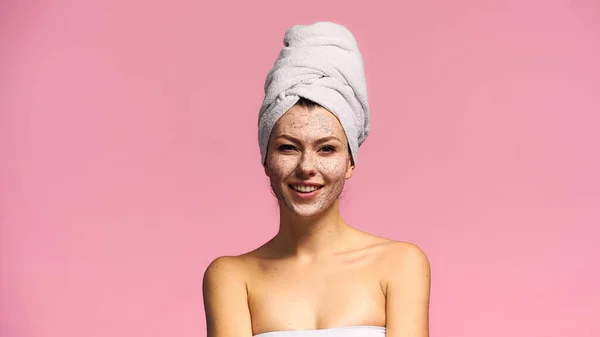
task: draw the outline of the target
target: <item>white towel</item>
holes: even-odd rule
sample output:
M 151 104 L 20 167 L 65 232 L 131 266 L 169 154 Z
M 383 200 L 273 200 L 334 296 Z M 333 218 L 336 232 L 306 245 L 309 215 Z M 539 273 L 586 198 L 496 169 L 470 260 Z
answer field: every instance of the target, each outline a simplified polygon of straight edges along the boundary
M 319 104 L 331 112 L 339 119 L 347 137 L 354 164 L 357 160 L 359 147 L 368 136 L 370 127 L 370 113 L 368 105 L 367 91 L 362 58 L 353 34 L 344 26 L 329 22 L 319 22 L 309 25 L 296 25 L 287 30 L 284 37 L 284 45 L 273 67 L 267 76 L 264 89 L 265 95 L 259 114 L 259 142 L 262 164 L 265 163 L 268 143 L 272 129 L 279 118 L 286 112 L 302 97 Z

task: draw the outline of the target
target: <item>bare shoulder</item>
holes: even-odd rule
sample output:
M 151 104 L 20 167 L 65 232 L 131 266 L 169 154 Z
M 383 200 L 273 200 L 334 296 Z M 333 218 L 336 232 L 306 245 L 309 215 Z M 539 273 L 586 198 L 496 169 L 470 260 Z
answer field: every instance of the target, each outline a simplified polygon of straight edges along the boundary
M 204 273 L 203 280 L 203 291 L 205 298 L 210 299 L 211 294 L 220 292 L 222 288 L 237 291 L 235 293 L 239 296 L 245 295 L 246 283 L 247 276 L 246 269 L 247 268 L 243 257 L 241 256 L 221 256 L 214 259 L 207 267 Z
M 214 259 L 208 266 L 205 271 L 204 276 L 204 282 L 221 281 L 225 279 L 237 279 L 243 276 L 243 263 L 242 259 L 238 256 L 221 256 Z
M 214 259 L 207 267 L 204 273 L 202 285 L 203 285 L 203 294 L 206 299 L 210 299 L 211 294 L 218 291 L 222 287 L 239 287 L 245 283 L 243 269 L 238 258 L 231 256 L 221 256 Z
M 417 245 L 411 242 L 387 240 L 382 253 L 382 262 L 388 272 L 386 279 L 389 280 L 400 278 L 404 278 L 405 275 L 409 274 L 414 277 L 414 275 L 422 275 L 424 280 L 429 280 L 431 269 L 429 260 L 425 252 Z
M 366 232 L 358 230 L 359 236 L 362 243 L 361 244 L 375 249 L 372 251 L 376 252 L 376 265 L 386 271 L 393 271 L 397 272 L 402 271 L 416 272 L 423 271 L 429 271 L 430 267 L 428 258 L 425 252 L 417 245 L 410 242 L 393 240 Z
M 429 309 L 430 287 L 430 265 L 427 257 L 423 250 L 415 244 L 407 242 L 392 242 L 387 249 L 385 259 L 386 268 L 385 279 L 386 313 L 387 320 L 386 325 L 388 336 L 404 336 L 425 337 L 429 336 Z
M 251 337 L 252 333 L 250 314 L 247 304 L 247 300 L 246 275 L 243 258 L 236 256 L 222 256 L 213 260 L 206 269 L 203 279 L 203 296 L 206 316 L 207 332 L 208 337 L 234 336 Z
M 385 254 L 387 259 L 391 262 L 399 262 L 408 263 L 412 265 L 415 264 L 422 267 L 429 267 L 429 260 L 426 254 L 419 246 L 415 244 L 410 242 L 398 241 L 394 241 L 390 240 Z

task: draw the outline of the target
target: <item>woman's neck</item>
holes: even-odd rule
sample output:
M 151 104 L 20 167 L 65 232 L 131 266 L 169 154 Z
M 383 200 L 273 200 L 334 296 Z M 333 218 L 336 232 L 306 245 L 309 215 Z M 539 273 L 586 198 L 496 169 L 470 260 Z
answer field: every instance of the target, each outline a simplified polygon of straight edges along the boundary
M 303 217 L 293 214 L 283 207 L 280 211 L 280 224 L 278 233 L 273 240 L 274 248 L 283 255 L 296 258 L 306 262 L 313 261 L 324 255 L 327 255 L 336 251 L 345 237 L 352 228 L 342 220 L 337 203 L 337 202 L 325 211 L 311 217 Z

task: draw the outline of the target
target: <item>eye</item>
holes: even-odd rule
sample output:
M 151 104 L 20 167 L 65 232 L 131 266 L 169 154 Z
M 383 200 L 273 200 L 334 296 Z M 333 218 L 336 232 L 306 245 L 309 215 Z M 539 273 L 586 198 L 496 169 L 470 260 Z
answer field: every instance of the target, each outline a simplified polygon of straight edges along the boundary
M 284 152 L 291 151 L 295 149 L 293 145 L 287 144 L 283 144 L 285 145 L 280 145 L 278 148 L 279 150 Z
M 328 153 L 333 152 L 335 151 L 335 147 L 328 145 L 321 147 L 321 151 Z

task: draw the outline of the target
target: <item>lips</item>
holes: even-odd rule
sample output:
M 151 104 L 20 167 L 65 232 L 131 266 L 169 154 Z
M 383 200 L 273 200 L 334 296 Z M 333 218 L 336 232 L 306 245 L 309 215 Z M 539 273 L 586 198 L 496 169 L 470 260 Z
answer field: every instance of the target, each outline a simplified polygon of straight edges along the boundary
M 322 188 L 323 186 L 324 185 L 308 184 L 291 184 L 288 186 L 297 192 L 302 193 L 310 193 L 318 190 Z

